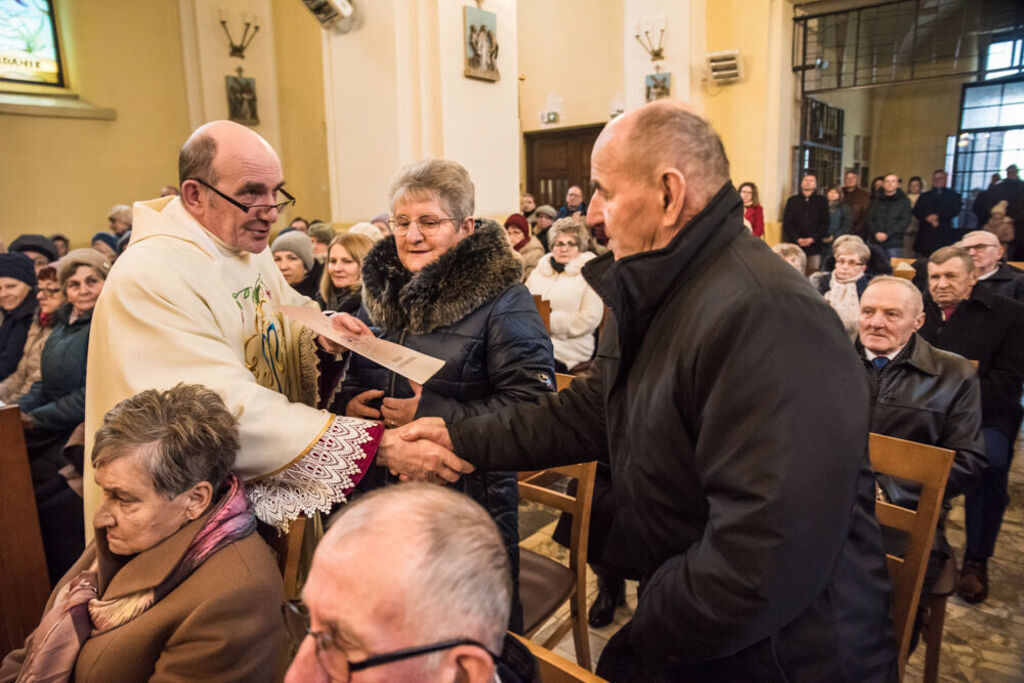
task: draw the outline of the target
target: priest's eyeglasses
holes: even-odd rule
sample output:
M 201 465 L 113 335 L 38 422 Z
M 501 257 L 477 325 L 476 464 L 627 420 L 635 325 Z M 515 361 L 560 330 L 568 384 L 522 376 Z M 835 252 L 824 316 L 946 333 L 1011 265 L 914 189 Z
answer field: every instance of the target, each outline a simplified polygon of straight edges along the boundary
M 279 212 L 295 204 L 297 200 L 281 187 L 275 191 L 281 194 L 287 199 L 283 201 L 272 204 L 260 204 L 246 205 L 219 190 L 210 184 L 198 178 L 188 178 L 185 180 L 192 180 L 211 190 L 219 196 L 233 205 L 245 213 L 255 210 L 256 212 L 267 211 L 271 209 L 275 209 Z
M 335 642 L 333 637 L 328 633 L 311 630 L 308 609 L 298 600 L 288 600 L 281 607 L 289 637 L 296 647 L 307 636 L 312 637 L 315 644 L 317 660 L 319 665 L 332 681 L 344 682 L 349 680 L 350 674 L 366 669 L 465 645 L 471 645 L 481 648 L 497 662 L 498 657 L 480 642 L 470 639 L 452 639 L 421 646 L 397 650 L 372 656 L 356 662 L 349 661 L 344 652 Z

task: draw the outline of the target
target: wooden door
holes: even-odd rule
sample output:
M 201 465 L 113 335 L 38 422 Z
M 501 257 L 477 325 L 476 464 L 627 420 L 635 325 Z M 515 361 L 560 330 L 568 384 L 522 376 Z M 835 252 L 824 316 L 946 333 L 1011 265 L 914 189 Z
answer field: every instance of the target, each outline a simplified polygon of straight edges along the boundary
M 573 185 L 579 185 L 583 192 L 584 202 L 588 202 L 592 193 L 590 185 L 590 156 L 595 141 L 604 125 L 594 125 L 529 132 L 524 134 L 526 149 L 527 181 L 526 191 L 533 194 L 537 205 L 549 204 L 557 209 L 565 203 L 565 197 L 569 187 Z

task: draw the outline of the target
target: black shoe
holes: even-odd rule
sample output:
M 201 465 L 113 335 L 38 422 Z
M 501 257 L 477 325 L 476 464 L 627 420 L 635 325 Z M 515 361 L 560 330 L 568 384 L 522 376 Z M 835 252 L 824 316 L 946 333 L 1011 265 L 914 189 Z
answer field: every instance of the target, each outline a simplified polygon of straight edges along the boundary
M 600 628 L 612 624 L 617 606 L 625 606 L 625 585 L 623 580 L 613 581 L 606 585 L 604 581 L 599 580 L 599 593 L 588 613 L 588 623 L 591 627 Z

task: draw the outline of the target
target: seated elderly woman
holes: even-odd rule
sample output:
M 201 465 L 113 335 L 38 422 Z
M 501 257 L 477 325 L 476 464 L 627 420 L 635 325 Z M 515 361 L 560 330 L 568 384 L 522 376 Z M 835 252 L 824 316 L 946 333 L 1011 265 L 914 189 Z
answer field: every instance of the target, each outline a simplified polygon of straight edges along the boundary
M 363 314 L 378 336 L 445 360 L 445 366 L 421 387 L 359 356 L 353 356 L 333 409 L 351 416 L 384 420 L 386 427 L 397 427 L 425 416 L 441 417 L 449 424 L 472 416 L 489 413 L 516 402 L 533 400 L 554 389 L 552 345 L 529 291 L 520 283 L 521 267 L 499 225 L 487 222 L 478 227 L 474 218 L 474 185 L 465 169 L 453 161 L 430 159 L 402 168 L 391 182 L 389 193 L 394 234 L 378 241 L 363 263 Z M 518 494 L 515 473 L 477 471 L 462 478 L 457 486 L 484 506 L 500 528 L 509 555 L 514 577 L 518 577 Z M 387 472 L 370 470 L 360 487 L 381 485 Z M 512 628 L 521 628 L 521 609 L 514 595 Z
M 38 302 L 37 310 L 32 320 L 24 345 L 22 355 L 14 372 L 0 383 L 0 401 L 7 403 L 15 402 L 31 389 L 32 385 L 41 379 L 40 367 L 42 350 L 56 322 L 55 310 L 64 302 L 55 269 L 49 266 L 40 270 L 37 278 L 38 282 L 36 298 Z M 0 278 L 0 300 L 3 296 L 2 291 L 3 285 Z
M 531 293 L 549 301 L 551 306 L 550 330 L 557 370 L 564 372 L 576 365 L 591 360 L 595 345 L 594 333 L 602 320 L 604 308 L 602 301 L 584 279 L 581 271 L 585 264 L 597 256 L 586 249 L 591 237 L 583 219 L 566 217 L 558 220 L 549 229 L 549 243 L 552 251 L 542 258 L 525 284 Z
M 98 252 L 92 249 L 76 249 L 61 260 L 58 275 L 61 290 L 67 301 L 55 311 L 56 323 L 42 350 L 40 360 L 40 379 L 17 402 L 21 410 L 34 484 L 38 484 L 52 477 L 62 465 L 61 450 L 75 428 L 84 421 L 86 367 L 91 316 L 110 269 L 110 263 Z
M 270 245 L 274 260 L 287 283 L 299 293 L 311 298 L 315 297 L 319 288 L 323 265 L 315 259 L 312 241 L 306 233 L 296 230 L 292 230 L 278 236 Z
M 354 315 L 358 314 L 361 304 L 362 277 L 361 273 L 362 263 L 373 245 L 371 239 L 361 234 L 346 233 L 334 236 L 328 247 L 326 267 L 321 278 L 320 289 L 316 300 L 323 310 L 348 313 Z
M 0 681 L 26 680 L 125 681 L 271 681 L 282 663 L 286 639 L 280 612 L 283 597 L 281 576 L 269 549 L 256 531 L 256 520 L 241 483 L 231 471 L 240 444 L 236 421 L 217 394 L 201 386 L 180 384 L 166 391 L 148 390 L 121 402 L 107 414 L 95 440 L 92 456 L 96 481 L 103 489 L 103 500 L 95 515 L 96 538 L 54 589 L 38 627 L 28 638 L 23 649 L 12 652 L 0 666 Z
M 38 306 L 35 291 L 37 284 L 36 270 L 31 259 L 22 253 L 15 252 L 0 254 L 0 310 L 2 317 L 0 324 L 0 380 L 5 379 L 15 371 L 20 361 Z
M 523 263 L 523 283 L 528 279 L 545 253 L 545 249 L 538 238 L 530 233 L 530 227 L 527 218 L 521 214 L 512 214 L 506 220 L 504 226 L 507 231 L 513 249 L 519 254 Z
M 871 251 L 861 238 L 853 235 L 844 235 L 837 238 L 833 246 L 835 266 L 833 271 L 814 275 L 812 281 L 839 316 L 848 334 L 855 340 L 859 332 L 860 299 L 871 277 L 866 272 Z
M 806 270 L 806 264 L 807 260 L 805 252 L 797 245 L 792 243 L 782 242 L 771 247 L 772 251 L 779 256 L 795 269 L 803 276 Z

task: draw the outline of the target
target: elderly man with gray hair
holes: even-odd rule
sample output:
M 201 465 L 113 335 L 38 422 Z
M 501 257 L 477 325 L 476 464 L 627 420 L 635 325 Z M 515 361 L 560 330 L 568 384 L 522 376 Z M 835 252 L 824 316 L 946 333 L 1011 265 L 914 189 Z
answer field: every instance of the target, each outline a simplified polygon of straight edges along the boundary
M 1024 302 L 1024 272 L 1004 262 L 1005 249 L 996 235 L 986 230 L 968 232 L 956 246 L 967 251 L 974 263 L 978 278 L 976 287 L 988 289 L 993 293 Z
M 922 595 L 929 593 L 944 563 L 953 556 L 944 532 L 945 518 L 952 498 L 977 486 L 985 462 L 984 443 L 981 433 L 981 390 L 976 371 L 970 362 L 961 356 L 934 347 L 916 333 L 925 321 L 923 300 L 919 290 L 908 280 L 890 276 L 880 276 L 871 280 L 861 297 L 858 341 L 856 347 L 866 372 L 871 398 L 871 432 L 954 450 L 955 456 L 945 490 L 943 507 L 926 571 Z M 905 507 L 916 508 L 920 490 L 895 477 L 878 476 L 880 491 L 887 501 Z M 886 538 L 888 551 L 903 555 L 905 538 Z
M 486 511 L 468 498 L 441 487 L 412 483 L 376 490 L 343 509 L 317 548 L 301 603 L 285 604 L 286 623 L 299 649 L 285 682 L 333 680 L 343 682 L 359 671 L 360 680 L 480 683 L 526 681 L 535 678 L 533 660 L 523 646 L 506 634 L 512 588 L 508 562 L 501 535 Z

